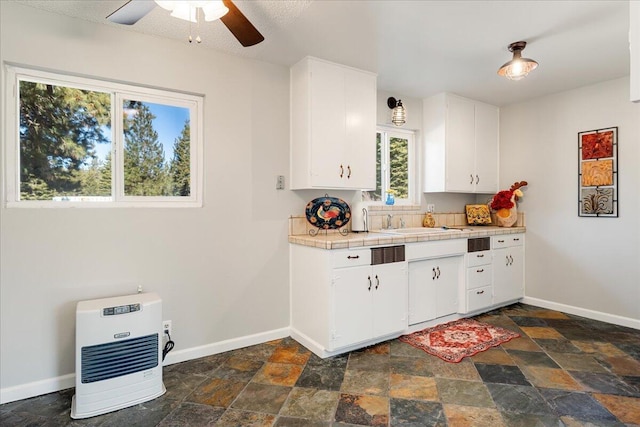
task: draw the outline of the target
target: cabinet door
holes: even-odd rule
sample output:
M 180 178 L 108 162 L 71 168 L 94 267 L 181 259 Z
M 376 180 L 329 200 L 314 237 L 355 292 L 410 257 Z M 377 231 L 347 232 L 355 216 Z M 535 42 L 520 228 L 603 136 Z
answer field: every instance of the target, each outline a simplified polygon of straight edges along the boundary
M 373 334 L 374 338 L 402 331 L 407 328 L 407 267 L 406 263 L 392 263 L 374 266 L 372 270 L 373 277 L 373 287 L 372 291 L 373 299 L 373 309 L 372 313 L 373 329 Z
M 462 264 L 462 256 L 456 257 L 448 257 L 435 260 L 436 266 L 435 294 L 436 302 L 436 317 L 440 317 L 458 312 L 458 299 L 460 280 L 460 271 Z
M 514 246 L 495 250 L 493 262 L 494 281 L 493 282 L 493 303 L 497 304 L 518 299 L 522 297 L 524 293 L 524 251 L 523 246 Z
M 333 321 L 331 338 L 332 344 L 331 350 L 370 339 L 372 335 L 372 317 L 373 313 L 372 302 L 372 294 L 374 290 L 374 282 L 369 265 L 360 267 L 346 268 L 334 270 L 332 303 Z
M 436 318 L 436 311 L 435 282 L 437 273 L 435 269 L 436 265 L 434 260 L 421 260 L 409 262 L 409 324 L 412 325 Z
M 376 146 L 375 142 L 376 134 L 376 76 L 354 70 L 345 69 L 345 98 L 346 102 L 345 109 L 345 143 L 348 149 L 345 173 L 342 186 L 355 189 L 375 189 L 376 181 Z
M 345 113 L 346 109 L 344 71 L 342 67 L 320 61 L 312 61 L 310 70 L 310 116 L 311 184 L 315 187 L 340 187 L 342 183 L 341 170 L 346 174 L 345 133 Z
M 499 112 L 498 108 L 487 104 L 477 103 L 475 109 L 475 191 L 481 193 L 495 193 L 498 189 L 498 154 L 499 132 Z
M 468 100 L 452 96 L 447 96 L 446 125 L 446 191 L 453 191 L 472 192 L 475 184 L 475 154 L 474 103 Z

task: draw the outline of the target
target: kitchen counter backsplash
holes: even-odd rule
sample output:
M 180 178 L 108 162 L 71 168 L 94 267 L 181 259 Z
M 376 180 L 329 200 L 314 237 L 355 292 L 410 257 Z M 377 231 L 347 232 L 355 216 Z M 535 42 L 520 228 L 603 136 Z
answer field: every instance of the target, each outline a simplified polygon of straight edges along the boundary
M 386 228 L 387 215 L 392 214 L 392 229 L 402 228 L 400 223 L 404 221 L 404 228 L 422 227 L 422 222 L 426 214 L 418 210 L 419 206 L 404 206 L 400 211 L 396 205 L 392 211 L 385 206 L 369 207 L 369 233 L 361 232 L 351 232 L 351 220 L 346 227 L 349 232 L 345 237 L 336 230 L 320 230 L 315 237 L 310 236 L 309 232 L 319 230 L 307 222 L 305 215 L 289 217 L 289 242 L 292 243 L 329 249 L 333 249 L 382 244 L 408 243 L 418 241 L 438 240 L 455 238 L 478 237 L 497 234 L 509 234 L 525 231 L 525 212 L 518 212 L 518 220 L 513 227 L 508 228 L 493 226 L 498 223 L 492 213 L 492 226 L 468 226 L 465 213 L 433 213 L 436 228 L 445 227 L 464 227 L 469 230 L 462 233 L 456 231 L 450 233 L 446 232 L 419 236 L 399 236 L 381 235 L 376 232 Z

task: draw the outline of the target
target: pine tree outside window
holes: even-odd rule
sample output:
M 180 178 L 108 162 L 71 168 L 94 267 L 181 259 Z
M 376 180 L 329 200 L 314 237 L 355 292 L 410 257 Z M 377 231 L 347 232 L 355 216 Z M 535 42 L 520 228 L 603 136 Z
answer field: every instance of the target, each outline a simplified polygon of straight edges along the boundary
M 383 203 L 389 191 L 394 195 L 396 204 L 414 204 L 415 180 L 414 163 L 415 155 L 414 132 L 389 128 L 379 127 L 376 133 L 376 189 L 364 192 L 366 199 Z
M 202 115 L 203 97 L 62 75 L 7 66 L 7 95 L 9 99 L 7 111 L 6 166 L 6 202 L 8 207 L 95 206 L 202 206 Z

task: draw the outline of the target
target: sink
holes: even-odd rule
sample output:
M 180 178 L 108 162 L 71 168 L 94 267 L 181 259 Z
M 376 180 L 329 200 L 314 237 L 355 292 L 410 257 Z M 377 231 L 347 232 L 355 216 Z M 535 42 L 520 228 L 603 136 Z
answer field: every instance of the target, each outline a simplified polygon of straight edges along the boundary
M 389 234 L 399 235 L 414 234 L 433 234 L 447 232 L 461 232 L 461 229 L 443 228 L 434 228 L 418 227 L 413 228 L 409 228 L 389 229 L 383 229 L 379 230 L 380 233 Z

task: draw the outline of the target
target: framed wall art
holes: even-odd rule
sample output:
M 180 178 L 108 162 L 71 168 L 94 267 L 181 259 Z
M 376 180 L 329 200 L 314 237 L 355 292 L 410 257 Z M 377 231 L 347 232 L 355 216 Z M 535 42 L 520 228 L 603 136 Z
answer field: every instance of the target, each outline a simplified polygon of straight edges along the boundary
M 618 143 L 617 139 L 618 127 L 612 127 L 603 129 L 582 132 L 578 133 L 579 172 L 578 178 L 578 215 L 584 217 L 618 217 L 618 164 L 617 153 Z

